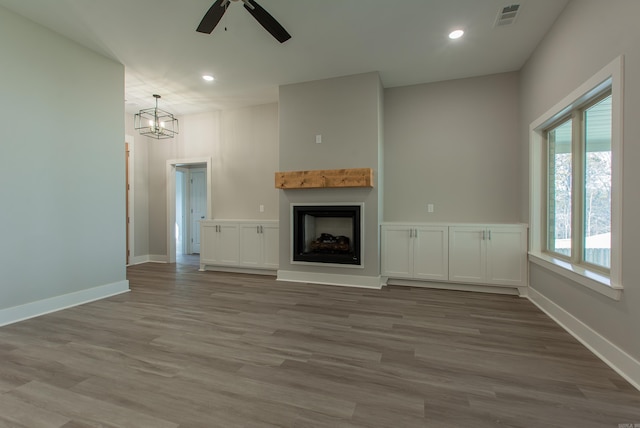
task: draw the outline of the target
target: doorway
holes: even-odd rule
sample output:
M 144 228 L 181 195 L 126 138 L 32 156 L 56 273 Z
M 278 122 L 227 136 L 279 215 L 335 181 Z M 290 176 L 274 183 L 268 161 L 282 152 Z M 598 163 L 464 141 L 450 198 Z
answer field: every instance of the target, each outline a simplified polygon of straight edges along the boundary
M 180 159 L 167 161 L 167 259 L 168 263 L 176 263 L 176 255 L 200 254 L 200 221 L 211 217 L 211 158 L 198 158 L 196 159 Z
M 176 244 L 176 256 L 200 254 L 200 227 L 199 222 L 206 218 L 207 213 L 206 206 L 206 189 L 207 185 L 206 178 L 206 164 L 193 164 L 195 165 L 179 166 L 176 167 L 176 190 L 175 199 L 176 203 L 175 208 L 176 215 L 175 220 L 175 230 L 174 235 Z

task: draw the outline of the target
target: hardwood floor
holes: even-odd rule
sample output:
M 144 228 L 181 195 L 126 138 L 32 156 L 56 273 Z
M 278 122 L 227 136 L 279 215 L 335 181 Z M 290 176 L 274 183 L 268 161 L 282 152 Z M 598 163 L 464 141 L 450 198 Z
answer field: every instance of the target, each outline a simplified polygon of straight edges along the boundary
M 145 264 L 127 268 L 132 292 L 0 328 L 0 427 L 154 427 L 582 427 L 616 427 L 620 424 L 640 423 L 640 393 L 526 300 L 517 297 L 389 286 L 381 291 L 277 282 L 271 277 L 197 271 L 197 264 Z

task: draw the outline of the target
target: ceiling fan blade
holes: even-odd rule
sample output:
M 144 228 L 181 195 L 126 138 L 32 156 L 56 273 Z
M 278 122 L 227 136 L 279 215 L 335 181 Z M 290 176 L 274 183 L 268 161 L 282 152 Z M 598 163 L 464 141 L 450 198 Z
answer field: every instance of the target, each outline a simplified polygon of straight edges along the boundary
M 267 31 L 281 43 L 283 43 L 292 37 L 272 16 L 254 0 L 243 0 L 245 9 L 247 9 L 251 14 Z
M 228 0 L 216 0 L 214 4 L 210 8 L 204 16 L 197 29 L 195 30 L 198 32 L 210 34 L 219 22 L 226 11 L 227 7 Z

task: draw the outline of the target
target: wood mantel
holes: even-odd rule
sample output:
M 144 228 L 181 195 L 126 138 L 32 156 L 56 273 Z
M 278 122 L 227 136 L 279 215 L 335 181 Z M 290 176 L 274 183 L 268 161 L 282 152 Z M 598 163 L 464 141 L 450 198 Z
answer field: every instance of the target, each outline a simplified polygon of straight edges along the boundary
M 357 168 L 353 169 L 321 170 L 275 172 L 275 187 L 279 189 L 300 189 L 325 188 L 373 187 L 373 170 L 370 168 Z

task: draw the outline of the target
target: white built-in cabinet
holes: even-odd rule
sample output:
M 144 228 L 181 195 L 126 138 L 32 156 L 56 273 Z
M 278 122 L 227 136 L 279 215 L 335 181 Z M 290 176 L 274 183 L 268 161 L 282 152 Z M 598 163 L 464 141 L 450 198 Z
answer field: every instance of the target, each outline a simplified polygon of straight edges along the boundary
M 381 226 L 381 272 L 384 277 L 395 279 L 405 279 L 500 286 L 527 287 L 527 226 L 518 224 L 510 225 L 414 224 L 386 223 Z
M 277 270 L 278 264 L 279 229 L 277 221 L 255 222 L 251 221 L 215 220 L 204 220 L 200 221 L 201 235 L 200 269 L 203 270 L 207 267 L 216 267 L 268 270 Z
M 200 264 L 212 265 L 233 266 L 239 265 L 239 226 L 237 223 L 221 221 L 202 220 L 200 223 L 201 231 L 201 241 Z
M 403 225 L 383 225 L 381 231 L 382 257 L 382 272 L 383 276 L 398 278 L 446 281 L 448 277 L 448 228 L 445 226 Z
M 239 225 L 240 243 L 240 266 L 248 268 L 270 269 L 277 270 L 278 268 L 279 228 L 277 223 L 249 223 Z
M 478 225 L 474 226 L 450 226 L 449 231 L 449 277 L 450 281 L 479 284 L 523 286 L 527 285 L 526 257 L 527 253 L 527 228 L 521 225 Z

